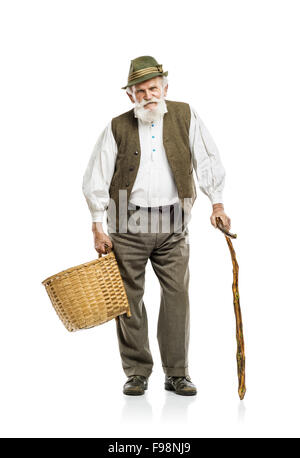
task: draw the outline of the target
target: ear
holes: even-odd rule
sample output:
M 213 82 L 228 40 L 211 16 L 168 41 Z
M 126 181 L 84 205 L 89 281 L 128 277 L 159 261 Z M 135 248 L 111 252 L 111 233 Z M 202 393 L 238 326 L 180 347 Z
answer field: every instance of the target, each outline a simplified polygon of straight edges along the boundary
M 164 96 L 166 97 L 168 89 L 168 84 L 167 84 L 164 89 Z
M 133 98 L 132 95 L 127 92 L 126 92 L 132 103 L 136 103 L 135 102 Z

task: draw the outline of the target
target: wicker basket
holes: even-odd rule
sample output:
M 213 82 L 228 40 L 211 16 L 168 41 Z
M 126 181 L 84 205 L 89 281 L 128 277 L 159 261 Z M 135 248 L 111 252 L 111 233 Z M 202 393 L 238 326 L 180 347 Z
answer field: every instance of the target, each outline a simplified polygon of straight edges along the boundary
M 126 314 L 131 317 L 129 305 L 124 287 L 115 256 L 112 250 L 108 254 L 97 259 L 65 270 L 44 280 L 42 283 L 45 287 L 53 306 L 64 325 L 68 331 L 74 331 L 93 327 L 104 323 L 122 314 Z

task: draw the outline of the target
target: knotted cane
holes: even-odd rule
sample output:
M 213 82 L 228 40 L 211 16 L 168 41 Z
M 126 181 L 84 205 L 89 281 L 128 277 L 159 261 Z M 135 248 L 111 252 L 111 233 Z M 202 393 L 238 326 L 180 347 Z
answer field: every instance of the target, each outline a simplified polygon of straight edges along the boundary
M 224 233 L 230 251 L 233 267 L 233 282 L 232 287 L 233 293 L 234 313 L 235 311 L 236 324 L 237 356 L 237 366 L 239 385 L 238 393 L 241 400 L 244 398 L 246 392 L 245 379 L 245 353 L 244 346 L 243 329 L 242 318 L 239 299 L 238 280 L 238 275 L 239 267 L 236 259 L 236 255 L 230 238 L 237 238 L 237 234 L 233 234 L 226 230 L 224 226 L 220 217 L 216 217 L 216 222 L 218 229 Z

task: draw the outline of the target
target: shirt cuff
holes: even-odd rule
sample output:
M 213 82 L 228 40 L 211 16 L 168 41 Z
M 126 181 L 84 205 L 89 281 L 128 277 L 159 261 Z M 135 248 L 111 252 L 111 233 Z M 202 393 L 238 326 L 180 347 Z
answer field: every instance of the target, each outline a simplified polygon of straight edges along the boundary
M 224 204 L 222 194 L 222 192 L 218 191 L 220 192 L 216 192 L 210 195 L 209 198 L 212 204 L 213 205 L 219 203 L 220 203 Z
M 100 211 L 93 212 L 92 215 L 92 222 L 101 222 L 102 224 L 104 217 L 104 211 L 102 210 L 98 210 Z

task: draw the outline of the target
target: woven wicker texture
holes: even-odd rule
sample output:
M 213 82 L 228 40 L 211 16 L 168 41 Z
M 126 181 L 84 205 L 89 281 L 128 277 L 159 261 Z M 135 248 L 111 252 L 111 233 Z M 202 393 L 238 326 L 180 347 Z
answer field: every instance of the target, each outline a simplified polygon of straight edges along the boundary
M 122 314 L 127 313 L 127 316 L 131 316 L 127 297 L 114 253 L 112 250 L 110 253 L 95 260 L 74 267 L 63 271 L 44 280 L 42 283 L 45 287 L 53 306 L 64 325 L 68 331 L 74 331 L 93 327 L 104 323 Z

